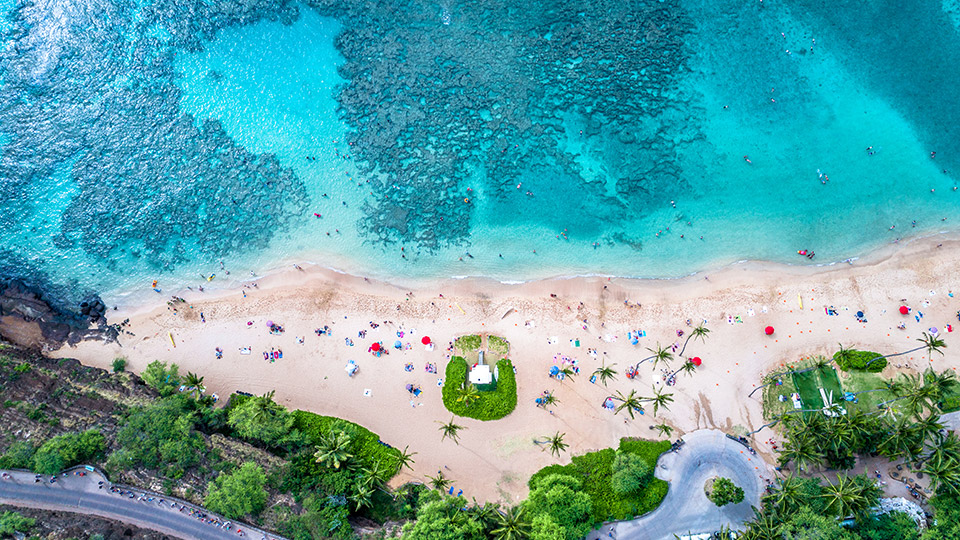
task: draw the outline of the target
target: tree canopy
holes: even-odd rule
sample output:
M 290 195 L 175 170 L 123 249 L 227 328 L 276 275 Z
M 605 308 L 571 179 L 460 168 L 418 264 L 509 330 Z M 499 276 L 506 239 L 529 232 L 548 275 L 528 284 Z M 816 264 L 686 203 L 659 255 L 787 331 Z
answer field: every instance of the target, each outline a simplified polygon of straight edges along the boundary
M 254 462 L 245 462 L 235 472 L 228 474 L 222 474 L 209 484 L 207 494 L 204 501 L 205 505 L 211 510 L 232 519 L 237 519 L 247 515 L 255 515 L 262 510 L 267 499 L 267 493 L 264 487 L 266 483 L 266 476 L 262 468 Z

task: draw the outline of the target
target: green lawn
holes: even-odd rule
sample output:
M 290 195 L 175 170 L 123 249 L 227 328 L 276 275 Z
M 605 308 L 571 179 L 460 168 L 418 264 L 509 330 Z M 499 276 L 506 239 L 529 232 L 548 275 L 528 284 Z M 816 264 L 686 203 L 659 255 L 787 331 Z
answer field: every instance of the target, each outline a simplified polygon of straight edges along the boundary
M 610 486 L 612 474 L 611 467 L 617 451 L 611 448 L 572 457 L 572 462 L 568 465 L 553 465 L 545 467 L 532 476 L 527 485 L 532 485 L 536 479 L 553 474 L 561 474 L 571 476 L 582 482 L 581 490 L 591 497 L 593 517 L 596 523 L 612 520 L 623 520 L 644 514 L 655 509 L 665 497 L 668 487 L 667 482 L 653 477 L 644 489 L 637 493 L 623 494 L 616 493 Z M 619 445 L 620 450 L 641 456 L 655 470 L 657 460 L 661 454 L 670 449 L 670 442 L 622 438 Z
M 775 383 L 765 387 L 763 392 L 764 418 L 769 421 L 782 414 L 794 409 L 790 397 L 791 394 L 797 391 L 791 376 L 783 376 L 778 379 L 783 383 L 779 385 Z M 787 401 L 780 401 L 779 396 L 786 396 Z
M 820 379 L 818 375 L 818 370 L 811 370 L 801 373 L 797 373 L 793 374 L 794 383 L 798 390 L 803 408 L 804 409 L 819 409 L 823 408 L 824 404 L 819 392 L 820 384 Z
M 858 403 L 847 402 L 847 410 L 852 411 L 860 411 L 865 413 L 876 412 L 878 403 L 894 398 L 893 394 L 886 390 L 886 380 L 880 374 L 861 372 L 847 372 L 843 378 L 842 383 L 846 392 L 863 392 L 857 395 Z M 866 392 L 864 391 L 874 390 L 884 389 L 876 392 Z
M 458 338 L 454 341 L 454 356 L 459 356 L 465 359 L 468 365 L 472 365 L 478 362 L 479 358 L 479 350 L 481 347 L 481 336 L 477 335 L 466 335 Z
M 824 390 L 828 397 L 832 396 L 833 403 L 843 405 L 843 391 L 836 371 L 833 367 L 826 366 L 817 371 L 820 381 L 821 386 Z

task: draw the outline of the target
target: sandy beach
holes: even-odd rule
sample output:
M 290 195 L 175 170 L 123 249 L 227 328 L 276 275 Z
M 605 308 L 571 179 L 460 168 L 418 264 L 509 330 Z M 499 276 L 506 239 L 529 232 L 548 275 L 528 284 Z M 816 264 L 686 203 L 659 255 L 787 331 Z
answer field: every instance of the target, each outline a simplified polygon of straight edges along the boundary
M 89 341 L 51 353 L 108 369 L 115 356 L 126 356 L 129 368 L 138 372 L 153 360 L 163 360 L 204 376 L 207 390 L 224 398 L 238 390 L 259 394 L 273 390 L 282 405 L 342 417 L 368 427 L 389 444 L 416 452 L 414 471 L 404 471 L 392 483 L 418 480 L 442 470 L 469 499 L 517 501 L 525 496 L 528 476 L 546 464 L 569 461 L 570 455 L 612 446 L 623 436 L 655 437 L 649 426 L 666 421 L 682 434 L 696 429 L 749 430 L 763 425 L 760 394 L 747 398 L 764 373 L 813 354 L 833 354 L 838 344 L 889 353 L 913 348 L 922 331 L 938 326 L 949 349 L 929 362 L 924 354 L 896 358 L 885 372 L 954 367 L 954 338 L 945 326 L 958 320 L 960 285 L 953 276 L 960 261 L 960 241 L 935 237 L 887 247 L 853 263 L 819 268 L 747 263 L 675 280 L 635 280 L 611 278 L 555 279 L 512 285 L 477 279 L 451 280 L 408 288 L 317 268 L 291 269 L 259 280 L 256 287 L 211 293 L 179 292 L 188 302 L 176 304 L 176 313 L 166 304 L 170 291 L 135 312 L 111 311 L 109 323 L 131 318 L 119 345 Z M 446 346 L 457 336 L 476 333 L 498 334 L 509 340 L 518 382 L 518 409 L 501 421 L 483 422 L 462 418 L 460 444 L 441 440 L 439 424 L 450 420 L 438 387 L 449 353 Z M 623 377 L 624 369 L 648 355 L 646 348 L 683 342 L 676 331 L 689 332 L 688 322 L 705 321 L 711 331 L 706 342 L 691 341 L 685 355 L 702 357 L 703 363 L 692 376 L 678 375 L 673 404 L 654 419 L 652 408 L 634 420 L 601 408 L 602 401 L 619 390 L 649 396 L 662 383 L 660 369 L 644 363 L 636 380 Z M 560 460 L 541 450 L 532 440 L 560 431 L 571 446 Z M 558 355 L 577 359 L 581 375 L 562 382 L 547 377 Z M 757 470 L 769 478 L 775 457 L 765 442 L 774 433 L 765 431 L 757 437 Z M 603 362 L 614 364 L 619 377 L 607 387 L 589 382 L 591 372 Z M 542 390 L 552 390 L 560 401 L 551 414 L 533 404 Z M 374 341 L 383 341 L 391 353 L 377 359 L 367 350 Z M 264 361 L 263 351 L 283 350 L 282 360 Z M 419 384 L 424 392 L 412 402 L 406 384 Z M 626 338 L 629 331 L 646 332 L 636 347 Z M 352 378 L 343 369 L 350 359 L 361 367 Z M 438 346 L 429 352 L 419 342 L 426 335 Z M 270 334 L 267 320 L 283 326 L 283 334 Z M 915 313 L 904 317 L 896 309 L 905 302 Z M 853 314 L 862 309 L 869 323 L 859 323 Z M 436 363 L 438 374 L 426 373 L 426 363 Z M 333 336 L 314 334 L 327 324 Z M 391 348 L 398 338 L 409 350 Z M 840 315 L 827 316 L 827 306 L 833 306 Z M 764 334 L 766 325 L 777 329 L 771 337 Z M 223 359 L 215 358 L 215 347 L 223 348 Z

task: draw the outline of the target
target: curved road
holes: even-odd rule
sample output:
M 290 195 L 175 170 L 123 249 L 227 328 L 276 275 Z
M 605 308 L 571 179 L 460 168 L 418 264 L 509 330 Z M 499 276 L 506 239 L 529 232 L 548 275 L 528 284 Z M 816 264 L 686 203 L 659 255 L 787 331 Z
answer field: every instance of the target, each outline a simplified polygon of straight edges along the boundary
M 670 483 L 667 495 L 657 509 L 635 520 L 607 524 L 586 537 L 591 540 L 610 538 L 610 531 L 617 540 L 671 540 L 678 536 L 712 533 L 722 526 L 737 528 L 753 517 L 751 506 L 759 506 L 764 487 L 763 477 L 772 478 L 774 473 L 762 459 L 749 453 L 744 446 L 726 437 L 720 430 L 698 430 L 683 437 L 685 444 L 679 451 L 661 455 L 654 475 Z M 705 497 L 704 484 L 710 477 L 727 477 L 744 490 L 745 498 L 743 502 L 718 508 Z
M 42 481 L 37 483 L 33 473 L 18 471 L 3 471 L 4 475 L 0 482 L 0 503 L 24 507 L 95 515 L 180 538 L 207 540 L 235 540 L 239 538 L 258 540 L 265 538 L 275 540 L 280 537 L 268 535 L 245 524 L 230 524 L 229 528 L 204 521 L 195 512 L 207 512 L 203 509 L 189 506 L 182 511 L 179 503 L 175 509 L 170 499 L 164 499 L 164 504 L 158 504 L 163 496 L 152 493 L 145 493 L 150 497 L 155 497 L 154 501 L 139 500 L 140 489 L 132 499 L 127 495 L 122 496 L 109 490 L 111 485 L 99 472 L 83 471 L 85 476 L 80 476 L 71 471 L 66 476 L 60 475 L 55 483 L 49 483 L 50 476 L 42 476 Z M 220 517 L 208 513 L 208 519 Z M 98 485 L 99 480 L 104 482 L 102 490 Z

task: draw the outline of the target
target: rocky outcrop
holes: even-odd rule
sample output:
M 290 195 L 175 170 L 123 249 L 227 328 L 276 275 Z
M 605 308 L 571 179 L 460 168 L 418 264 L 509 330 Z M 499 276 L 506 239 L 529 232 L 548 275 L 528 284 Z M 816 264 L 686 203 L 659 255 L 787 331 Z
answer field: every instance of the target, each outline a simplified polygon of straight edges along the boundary
M 116 330 L 106 325 L 105 312 L 107 308 L 98 296 L 92 295 L 83 301 L 73 309 L 67 306 L 58 306 L 46 299 L 42 291 L 35 290 L 19 280 L 0 281 L 0 338 L 23 347 L 56 350 L 65 343 L 74 344 L 85 339 L 96 339 L 111 340 L 116 338 Z

